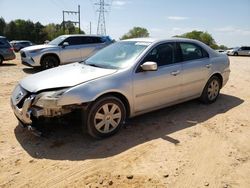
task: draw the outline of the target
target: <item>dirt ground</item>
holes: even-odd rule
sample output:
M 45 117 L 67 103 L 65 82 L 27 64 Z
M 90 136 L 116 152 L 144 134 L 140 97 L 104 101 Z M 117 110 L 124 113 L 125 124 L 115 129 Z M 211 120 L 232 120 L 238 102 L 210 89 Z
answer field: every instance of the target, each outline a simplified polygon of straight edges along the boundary
M 95 140 L 86 135 L 82 135 L 79 127 L 73 123 L 53 126 L 48 137 L 37 137 L 18 126 L 18 122 L 13 114 L 9 103 L 11 92 L 20 79 L 36 71 L 20 64 L 20 56 L 14 61 L 6 62 L 0 68 L 0 182 L 0 187 L 137 187 L 216 187 L 227 188 L 231 187 L 250 188 L 250 57 L 230 57 L 231 63 L 231 73 L 230 80 L 222 90 L 221 95 L 216 103 L 206 106 L 195 100 L 181 104 L 131 119 L 119 133 L 110 138 L 102 140 Z

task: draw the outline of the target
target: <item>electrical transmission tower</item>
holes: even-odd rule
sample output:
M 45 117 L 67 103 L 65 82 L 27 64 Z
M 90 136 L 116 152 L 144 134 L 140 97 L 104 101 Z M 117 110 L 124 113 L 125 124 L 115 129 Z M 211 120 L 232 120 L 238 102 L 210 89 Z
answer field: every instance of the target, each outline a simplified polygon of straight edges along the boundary
M 102 35 L 106 35 L 106 27 L 105 18 L 105 14 L 107 11 L 105 7 L 107 7 L 111 5 L 107 3 L 105 3 L 105 0 L 99 0 L 97 1 L 99 2 L 94 4 L 98 7 L 97 12 L 99 12 L 99 15 L 97 29 L 97 34 Z

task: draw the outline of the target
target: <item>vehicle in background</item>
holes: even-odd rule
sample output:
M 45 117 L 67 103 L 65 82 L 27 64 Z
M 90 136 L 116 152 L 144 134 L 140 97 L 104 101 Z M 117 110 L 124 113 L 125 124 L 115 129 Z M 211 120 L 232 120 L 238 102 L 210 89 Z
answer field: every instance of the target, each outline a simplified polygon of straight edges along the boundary
M 0 36 L 0 65 L 4 62 L 2 61 L 6 61 L 15 59 L 16 56 L 15 55 L 13 51 L 13 48 L 12 47 L 6 38 L 7 37 Z
M 58 66 L 63 64 L 82 61 L 99 50 L 108 45 L 112 43 L 112 41 L 109 36 L 89 35 L 62 35 L 51 41 L 47 44 L 33 46 L 24 48 L 20 51 L 22 63 L 28 66 L 35 67 L 42 66 L 43 69 L 46 69 Z
M 218 51 L 216 52 L 223 54 L 227 54 L 227 50 L 220 49 L 218 49 L 214 51 Z
M 227 51 L 227 55 L 231 55 L 236 56 L 240 55 L 245 56 L 250 56 L 250 46 L 241 46 L 243 47 L 238 47 L 228 50 Z
M 41 129 L 44 119 L 50 120 L 54 118 L 59 118 L 76 111 L 81 112 L 83 131 L 88 133 L 94 137 L 100 138 L 110 136 L 117 132 L 128 118 L 192 99 L 198 98 L 203 102 L 208 104 L 216 101 L 221 89 L 228 81 L 230 72 L 228 55 L 223 54 L 219 54 L 205 44 L 195 40 L 185 39 L 176 39 L 160 40 L 148 38 L 143 38 L 139 39 L 132 39 L 118 42 L 106 47 L 84 61 L 83 62 L 70 64 L 41 72 L 25 78 L 21 80 L 14 90 L 11 97 L 11 105 L 14 112 L 21 124 L 28 126 L 30 130 L 34 130 L 38 124 Z
M 27 40 L 13 40 L 15 41 L 11 41 L 10 43 L 12 46 L 15 52 L 19 52 L 21 49 L 26 47 L 34 45 L 33 44 L 33 43 Z

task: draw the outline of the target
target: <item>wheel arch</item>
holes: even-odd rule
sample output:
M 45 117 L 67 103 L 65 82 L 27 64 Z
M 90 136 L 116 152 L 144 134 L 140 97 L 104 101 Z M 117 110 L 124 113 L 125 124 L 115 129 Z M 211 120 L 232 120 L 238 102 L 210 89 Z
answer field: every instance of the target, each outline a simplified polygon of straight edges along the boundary
M 220 81 L 220 90 L 222 88 L 223 84 L 223 78 L 221 74 L 217 72 L 217 73 L 212 74 L 208 80 L 212 78 L 214 76 L 218 77 Z
M 129 117 L 131 112 L 130 108 L 130 104 L 127 98 L 128 97 L 126 97 L 122 94 L 118 92 L 110 92 L 102 94 L 96 98 L 93 102 L 99 100 L 97 99 L 103 98 L 107 96 L 113 96 L 121 100 L 125 107 L 126 111 L 126 115 L 127 119 Z
M 41 64 L 43 59 L 47 56 L 52 56 L 57 58 L 59 65 L 61 62 L 59 57 L 58 54 L 54 53 L 46 53 L 42 55 L 40 61 L 40 66 Z

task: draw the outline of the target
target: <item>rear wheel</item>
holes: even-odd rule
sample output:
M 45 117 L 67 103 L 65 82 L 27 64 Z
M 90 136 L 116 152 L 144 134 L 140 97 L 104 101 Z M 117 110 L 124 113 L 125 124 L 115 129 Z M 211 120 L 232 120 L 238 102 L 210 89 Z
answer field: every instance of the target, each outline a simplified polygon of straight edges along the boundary
M 59 61 L 58 58 L 57 58 L 54 56 L 49 55 L 44 57 L 43 57 L 41 61 L 41 65 L 44 70 L 47 69 L 49 69 L 55 67 L 59 65 Z
M 110 136 L 114 134 L 120 129 L 123 124 L 125 120 L 126 114 L 126 110 L 124 105 L 121 100 L 115 97 L 111 96 L 106 96 L 108 97 L 101 98 L 95 102 L 94 103 L 86 113 L 85 116 L 85 124 L 83 127 L 84 129 L 87 128 L 88 133 L 92 136 L 96 138 L 102 138 Z
M 200 98 L 200 100 L 204 103 L 209 104 L 215 102 L 219 95 L 221 86 L 221 82 L 219 78 L 216 76 L 212 76 L 208 81 L 206 85 Z

